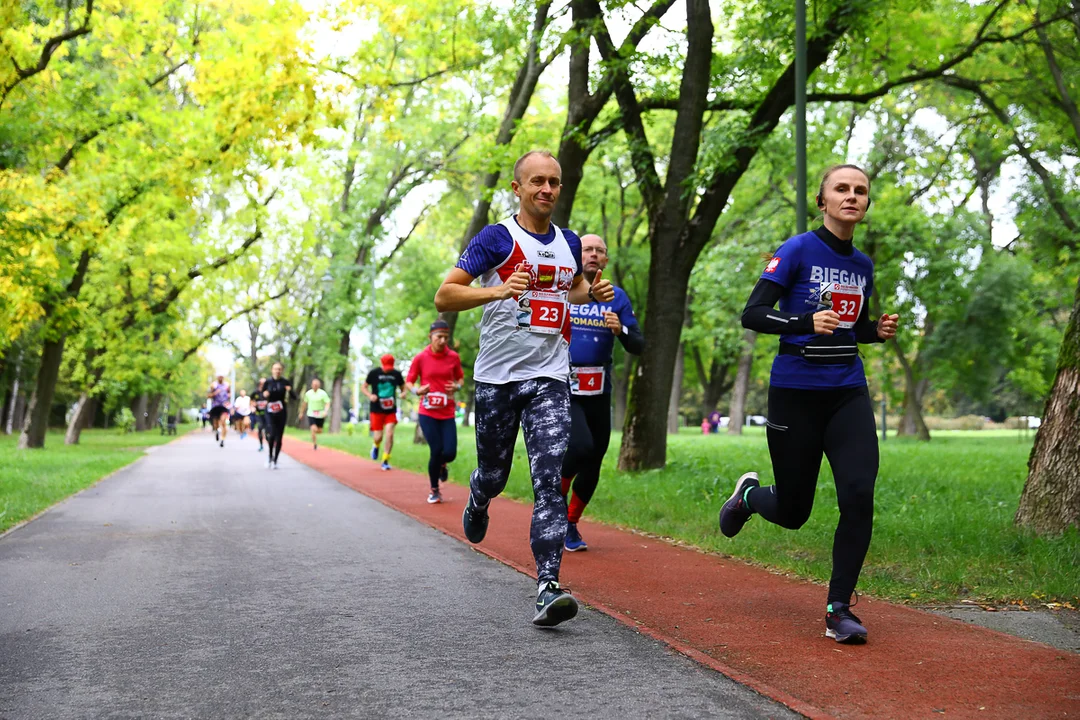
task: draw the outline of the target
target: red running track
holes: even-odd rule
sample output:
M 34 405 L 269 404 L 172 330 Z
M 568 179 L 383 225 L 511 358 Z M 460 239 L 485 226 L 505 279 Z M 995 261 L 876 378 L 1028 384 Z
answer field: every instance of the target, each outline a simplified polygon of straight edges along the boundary
M 844 646 L 824 637 L 824 587 L 779 576 L 739 562 L 677 546 L 609 526 L 583 521 L 581 527 L 591 546 L 587 552 L 564 554 L 561 580 L 585 603 L 811 718 L 1080 718 L 1080 655 L 884 601 L 862 598 L 857 611 L 871 633 L 865 646 Z M 465 542 L 460 518 L 468 490 L 461 486 L 447 485 L 444 505 L 426 504 L 427 477 L 401 470 L 381 471 L 375 462 L 326 448 L 315 451 L 308 444 L 287 437 L 283 449 L 293 458 L 386 505 Z M 531 505 L 498 497 L 491 505 L 488 537 L 475 549 L 535 578 L 535 569 L 528 543 Z

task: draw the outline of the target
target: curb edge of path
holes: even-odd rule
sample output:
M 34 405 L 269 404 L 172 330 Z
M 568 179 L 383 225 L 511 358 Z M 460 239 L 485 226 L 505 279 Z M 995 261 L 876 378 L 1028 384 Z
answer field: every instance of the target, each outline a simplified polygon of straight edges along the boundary
M 589 599 L 588 593 L 580 594 L 574 593 L 591 607 L 636 631 L 666 645 L 679 654 L 699 664 L 707 667 L 811 720 L 838 720 L 834 717 L 821 709 L 739 671 L 664 633 L 629 617 L 602 603 Z M 522 565 L 498 553 L 470 542 L 429 522 L 392 502 L 368 493 L 340 479 L 314 468 L 287 451 L 290 443 L 302 441 L 286 436 L 283 449 L 292 459 L 350 489 L 420 523 L 462 543 L 477 553 L 485 555 L 535 580 L 535 573 Z M 352 458 L 360 457 L 335 448 L 324 446 L 319 450 L 327 450 Z M 506 501 L 527 504 L 511 498 L 501 498 Z
M 141 455 L 131 462 L 110 472 L 83 488 L 60 499 L 44 508 L 33 515 L 17 523 L 0 534 L 0 540 L 4 539 L 9 535 L 31 523 L 62 504 L 95 487 L 101 483 L 131 468 L 144 461 L 149 454 L 146 448 L 155 447 L 164 447 L 189 436 L 190 432 L 178 436 L 169 442 L 158 445 L 143 446 Z

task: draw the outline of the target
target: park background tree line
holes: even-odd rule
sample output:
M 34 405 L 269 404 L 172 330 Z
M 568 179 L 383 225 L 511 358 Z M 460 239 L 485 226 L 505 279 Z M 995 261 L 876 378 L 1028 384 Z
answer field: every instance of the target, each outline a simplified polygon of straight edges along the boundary
M 144 430 L 163 411 L 197 403 L 213 370 L 200 351 L 212 338 L 233 346 L 242 363 L 236 384 L 249 386 L 280 359 L 298 387 L 319 375 L 340 407 L 349 405 L 356 378 L 385 350 L 405 359 L 422 347 L 438 282 L 479 227 L 512 212 L 508 168 L 526 148 L 549 147 L 560 157 L 565 180 L 555 223 L 605 236 L 613 257 L 610 274 L 633 300 L 648 343 L 641 359 L 616 352 L 615 425 L 624 429 L 619 461 L 625 470 L 663 467 L 669 429 L 719 407 L 738 433 L 747 410 L 762 414 L 772 344 L 742 330 L 738 317 L 763 261 L 795 229 L 793 11 L 790 3 L 541 1 L 506 4 L 347 2 L 316 6 L 236 0 L 200 4 L 76 1 L 4 6 L 0 36 L 0 424 L 27 448 L 42 447 L 48 425 L 68 424 L 67 442 L 77 442 L 79 429 L 129 406 Z M 901 411 L 897 433 L 930 440 L 926 413 L 1042 416 L 1017 521 L 1042 531 L 1059 532 L 1080 517 L 1080 265 L 1077 260 L 1080 136 L 1080 5 L 1074 1 L 919 2 L 811 2 L 808 34 L 810 183 L 833 161 L 858 160 L 871 176 L 874 206 L 855 241 L 877 264 L 872 312 L 900 312 L 905 320 L 897 341 L 864 350 L 872 392 Z M 466 367 L 475 359 L 479 313 L 449 318 Z M 995 198 L 1010 188 L 1016 232 L 1004 238 Z

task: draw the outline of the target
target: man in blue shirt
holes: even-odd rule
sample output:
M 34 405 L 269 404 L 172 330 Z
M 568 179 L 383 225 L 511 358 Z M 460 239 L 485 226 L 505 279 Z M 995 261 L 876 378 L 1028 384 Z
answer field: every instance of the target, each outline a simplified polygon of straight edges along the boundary
M 587 546 L 576 525 L 597 487 L 601 466 L 609 444 L 611 429 L 611 371 L 614 342 L 617 337 L 627 352 L 638 355 L 644 350 L 644 340 L 627 295 L 620 287 L 613 287 L 615 294 L 611 302 L 591 302 L 581 305 L 571 305 L 570 314 L 572 335 L 570 347 L 571 425 L 569 446 L 562 465 L 562 491 L 564 496 L 572 492 L 568 505 L 568 527 L 564 548 L 570 552 L 586 550 Z M 609 261 L 606 245 L 600 235 L 588 234 L 581 237 L 583 273 L 589 283 L 602 274 Z

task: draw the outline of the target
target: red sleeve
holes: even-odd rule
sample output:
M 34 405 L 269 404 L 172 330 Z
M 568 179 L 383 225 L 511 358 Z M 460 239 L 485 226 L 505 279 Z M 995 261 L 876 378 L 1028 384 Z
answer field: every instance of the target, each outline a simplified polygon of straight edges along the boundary
M 409 383 L 415 383 L 420 373 L 420 366 L 423 353 L 421 353 L 414 357 L 410 365 L 410 366 L 406 380 Z

